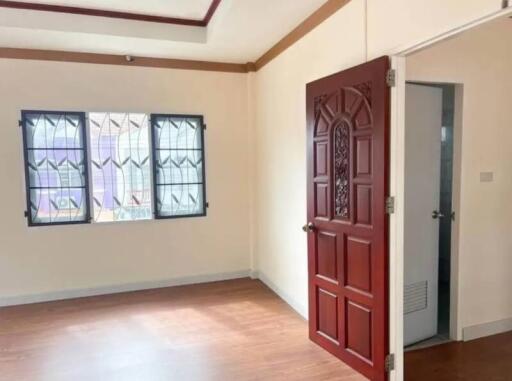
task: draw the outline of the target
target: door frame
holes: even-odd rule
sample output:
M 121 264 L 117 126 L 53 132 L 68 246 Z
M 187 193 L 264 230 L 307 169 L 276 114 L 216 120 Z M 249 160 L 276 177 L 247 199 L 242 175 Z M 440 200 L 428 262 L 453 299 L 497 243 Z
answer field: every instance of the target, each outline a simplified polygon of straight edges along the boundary
M 389 352 L 395 355 L 395 368 L 390 375 L 390 381 L 402 381 L 404 377 L 404 361 L 403 338 L 404 321 L 403 315 L 404 263 L 404 210 L 405 114 L 406 57 L 441 42 L 459 35 L 473 28 L 499 18 L 512 15 L 512 3 L 509 6 L 467 23 L 459 25 L 452 29 L 431 38 L 417 42 L 405 48 L 400 48 L 391 53 L 391 67 L 395 72 L 395 86 L 391 87 L 390 108 L 390 176 L 389 180 L 390 194 L 395 200 L 395 210 L 389 219 L 389 337 Z M 450 335 L 458 340 L 462 339 L 462 329 L 458 312 L 459 299 L 458 288 L 458 251 L 459 219 L 456 219 L 452 227 L 452 246 L 451 294 L 452 298 L 450 309 Z M 453 209 L 459 212 L 460 188 L 460 173 L 461 165 L 460 161 L 462 116 L 456 113 L 454 131 L 458 137 L 454 142 L 454 156 L 453 189 L 452 198 L 454 202 Z M 462 86 L 456 84 L 456 105 L 460 106 Z

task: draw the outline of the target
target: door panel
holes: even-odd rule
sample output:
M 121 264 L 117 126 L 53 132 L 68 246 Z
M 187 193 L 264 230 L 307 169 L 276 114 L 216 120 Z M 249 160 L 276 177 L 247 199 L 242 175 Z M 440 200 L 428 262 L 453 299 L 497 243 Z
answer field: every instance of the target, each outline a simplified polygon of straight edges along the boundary
M 318 303 L 318 333 L 330 340 L 337 345 L 339 343 L 338 328 L 337 324 L 338 320 L 338 297 L 332 293 L 319 287 L 317 291 Z
M 308 220 L 314 224 L 308 235 L 309 296 L 309 316 L 310 338 L 315 342 L 372 380 L 387 380 L 384 363 L 388 348 L 388 276 L 387 217 L 385 213 L 385 201 L 387 194 L 388 169 L 389 91 L 385 78 L 389 65 L 388 57 L 379 59 L 308 84 L 307 91 L 308 196 Z
M 371 294 L 371 245 L 370 241 L 357 239 L 350 236 L 347 240 L 347 248 L 345 258 L 345 286 L 355 290 Z
M 405 155 L 405 180 L 404 279 L 405 283 L 404 298 L 404 345 L 408 345 L 437 335 L 438 304 L 439 219 L 432 219 L 432 211 L 439 209 L 442 112 L 442 89 L 430 86 L 407 84 L 406 89 L 405 121 L 406 125 L 405 138 L 406 142 Z
M 316 257 L 317 267 L 317 276 L 322 277 L 336 284 L 338 283 L 338 269 L 337 265 L 338 259 L 338 255 L 336 234 L 324 231 L 318 233 L 318 246 L 316 251 L 317 259 Z
M 369 362 L 371 365 L 372 359 L 372 339 L 371 341 L 372 324 L 371 309 L 358 304 L 352 301 L 347 301 L 347 307 L 346 305 L 347 315 L 346 333 L 347 339 L 347 349 L 365 361 Z

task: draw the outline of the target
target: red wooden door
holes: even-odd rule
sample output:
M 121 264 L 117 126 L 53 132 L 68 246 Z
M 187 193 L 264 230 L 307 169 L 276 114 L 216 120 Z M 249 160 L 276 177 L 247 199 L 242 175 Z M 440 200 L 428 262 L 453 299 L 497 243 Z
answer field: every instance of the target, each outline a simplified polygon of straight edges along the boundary
M 386 380 L 385 361 L 388 350 L 388 219 L 385 206 L 388 187 L 389 90 L 386 80 L 389 63 L 387 56 L 307 84 L 308 219 L 309 223 L 308 246 L 309 290 L 309 330 L 311 339 L 371 380 Z

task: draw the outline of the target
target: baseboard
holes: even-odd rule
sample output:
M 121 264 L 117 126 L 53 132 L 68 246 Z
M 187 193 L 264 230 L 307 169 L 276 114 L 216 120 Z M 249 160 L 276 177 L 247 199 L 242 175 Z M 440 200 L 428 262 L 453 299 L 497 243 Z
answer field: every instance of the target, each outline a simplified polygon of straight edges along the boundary
M 463 328 L 463 341 L 467 341 L 502 333 L 512 331 L 512 317 L 507 319 L 485 323 L 467 327 Z
M 259 271 L 253 270 L 251 270 L 250 273 L 250 278 L 253 279 L 259 279 Z
M 307 306 L 299 302 L 281 289 L 277 286 L 263 273 L 259 271 L 252 271 L 250 275 L 252 279 L 258 279 L 262 282 L 289 305 L 306 320 L 308 319 L 308 310 Z
M 94 288 L 66 290 L 46 293 L 26 295 L 10 297 L 0 297 L 0 307 L 28 304 L 76 298 L 110 294 L 161 288 L 184 285 L 196 284 L 226 280 L 245 278 L 251 276 L 251 270 L 244 270 L 235 272 L 208 274 L 176 278 L 165 280 L 107 286 Z

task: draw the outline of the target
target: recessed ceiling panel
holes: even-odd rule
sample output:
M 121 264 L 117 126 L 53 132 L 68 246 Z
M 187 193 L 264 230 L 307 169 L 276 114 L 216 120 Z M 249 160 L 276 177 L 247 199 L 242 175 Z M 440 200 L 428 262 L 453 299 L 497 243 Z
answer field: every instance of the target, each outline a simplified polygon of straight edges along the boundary
M 262 54 L 325 3 L 325 0 L 222 0 L 207 28 L 161 23 L 137 21 L 49 12 L 30 11 L 21 9 L 0 8 L 0 47 L 41 49 L 140 56 L 244 63 L 257 60 Z M 153 13 L 157 9 L 166 9 L 167 13 L 160 12 L 155 16 L 176 17 L 197 17 L 202 19 L 211 2 L 206 0 L 31 0 L 56 5 L 96 7 L 116 11 Z M 349 2 L 346 9 L 349 15 L 360 15 L 364 10 L 362 2 Z
M 161 16 L 186 19 L 201 20 L 205 17 L 213 0 L 107 0 L 109 1 L 101 0 L 19 0 L 19 1 L 28 3 L 45 4 L 95 9 L 122 12 L 139 13 L 139 14 Z

